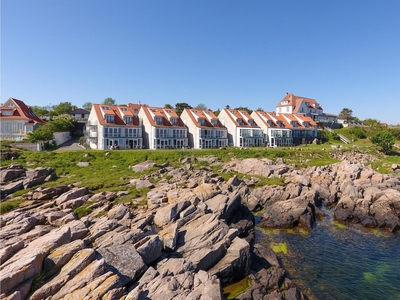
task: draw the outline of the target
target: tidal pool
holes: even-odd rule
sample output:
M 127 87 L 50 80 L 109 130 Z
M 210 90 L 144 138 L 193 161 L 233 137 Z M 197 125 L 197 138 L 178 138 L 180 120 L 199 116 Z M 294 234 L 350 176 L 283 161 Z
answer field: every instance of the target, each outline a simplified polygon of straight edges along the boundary
M 283 251 L 277 253 L 289 275 L 311 299 L 330 300 L 363 300 L 367 299 L 376 300 L 400 300 L 400 233 L 393 234 L 377 230 L 371 230 L 356 226 L 343 227 L 333 221 L 333 214 L 331 210 L 323 209 L 326 216 L 323 220 L 318 221 L 312 231 L 307 231 L 299 229 L 291 230 L 258 230 L 256 237 L 258 241 L 265 246 L 272 248 L 277 245 L 285 244 L 287 253 Z

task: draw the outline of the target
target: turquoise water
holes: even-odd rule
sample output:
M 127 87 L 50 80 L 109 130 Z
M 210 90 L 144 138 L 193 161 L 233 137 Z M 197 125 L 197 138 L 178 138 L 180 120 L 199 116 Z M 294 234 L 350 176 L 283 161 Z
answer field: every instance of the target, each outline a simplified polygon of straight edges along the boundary
M 332 211 L 324 210 L 326 216 L 323 221 L 318 221 L 314 229 L 308 232 L 300 229 L 290 230 L 263 230 L 257 231 L 257 240 L 265 246 L 271 247 L 275 243 L 285 243 L 287 247 L 287 254 L 277 253 L 289 275 L 311 299 L 331 300 L 350 300 L 367 299 L 376 300 L 381 299 L 400 300 L 400 234 L 393 234 L 376 230 L 368 230 L 361 227 L 345 227 L 333 222 Z

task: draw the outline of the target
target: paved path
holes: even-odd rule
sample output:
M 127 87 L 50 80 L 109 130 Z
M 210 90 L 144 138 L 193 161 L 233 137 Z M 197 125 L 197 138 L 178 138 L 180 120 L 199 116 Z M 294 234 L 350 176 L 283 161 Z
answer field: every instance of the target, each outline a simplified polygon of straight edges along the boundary
M 79 138 L 72 138 L 72 139 L 60 145 L 57 150 L 86 150 L 85 148 L 79 145 Z

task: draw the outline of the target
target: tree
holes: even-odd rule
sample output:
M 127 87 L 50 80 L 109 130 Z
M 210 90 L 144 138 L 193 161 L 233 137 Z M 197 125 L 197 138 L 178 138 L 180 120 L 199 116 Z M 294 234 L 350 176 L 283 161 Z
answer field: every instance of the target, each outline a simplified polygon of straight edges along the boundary
M 348 122 L 352 120 L 352 115 L 353 111 L 351 109 L 347 108 L 343 108 L 339 115 L 340 116 L 346 119 L 347 123 Z
M 61 114 L 63 115 L 56 116 L 50 121 L 32 132 L 28 134 L 28 140 L 31 142 L 46 141 L 53 140 L 53 132 L 71 132 L 74 126 L 76 119 L 74 116 L 67 114 Z
M 169 104 L 165 104 L 164 107 L 165 108 L 169 109 L 173 109 L 173 106 Z
M 264 112 L 263 108 L 260 107 L 255 110 L 258 111 Z
M 251 111 L 248 107 L 244 107 L 240 106 L 240 107 L 234 109 L 237 110 L 241 110 L 249 112 L 247 113 L 250 114 L 252 113 L 252 109 Z
M 176 103 L 175 108 L 175 110 L 178 116 L 180 116 L 184 109 L 187 108 L 192 108 L 189 104 L 185 103 Z
M 219 108 L 217 110 L 213 112 L 215 115 L 216 116 L 218 116 L 220 113 L 221 112 Z
M 40 117 L 44 117 L 49 115 L 49 111 L 47 107 L 33 106 L 29 107 L 32 109 L 36 116 Z
M 193 108 L 200 110 L 207 110 L 207 108 L 205 104 L 199 103 L 201 104 L 199 104 L 195 107 Z
M 391 134 L 389 131 L 385 130 L 377 133 L 370 137 L 371 142 L 376 145 L 382 148 L 382 150 L 384 153 L 388 153 L 393 150 L 392 149 L 392 148 L 395 143 L 395 139 Z
M 82 108 L 90 111 L 93 105 L 92 102 L 85 102 L 82 107 L 84 107 Z
M 103 101 L 103 104 L 110 105 L 116 105 L 116 100 L 112 99 L 114 98 L 109 97 L 107 98 Z
M 48 141 L 52 139 L 53 139 L 53 132 L 50 126 L 46 126 L 48 125 L 46 124 L 33 131 L 28 133 L 28 141 L 32 143 L 38 142 L 41 141 Z
M 371 126 L 373 127 L 380 126 L 380 121 L 376 120 L 377 119 L 368 118 L 363 121 L 364 125 Z
M 54 132 L 63 132 L 72 131 L 73 128 L 76 121 L 76 119 L 74 116 L 67 114 L 63 114 L 52 118 L 54 119 L 44 126 L 50 126 L 51 130 Z
M 71 112 L 72 110 L 72 104 L 69 102 L 62 102 L 57 105 L 53 105 L 53 110 L 51 113 L 52 115 L 56 115 L 67 114 Z

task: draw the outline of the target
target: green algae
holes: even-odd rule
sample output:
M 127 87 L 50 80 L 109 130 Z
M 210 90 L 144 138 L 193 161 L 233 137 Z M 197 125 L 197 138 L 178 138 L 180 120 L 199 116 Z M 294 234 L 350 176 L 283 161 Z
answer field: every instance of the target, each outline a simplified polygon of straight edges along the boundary
M 264 207 L 263 209 L 253 212 L 254 217 L 255 216 L 259 216 L 263 214 L 263 212 L 264 214 L 266 210 Z
M 275 254 L 276 253 L 280 253 L 287 254 L 287 247 L 286 243 L 273 243 L 272 242 L 271 247 Z
M 226 299 L 231 300 L 229 299 L 234 299 L 239 295 L 243 293 L 250 288 L 251 288 L 252 284 L 251 279 L 248 277 L 245 278 L 237 282 L 224 287 L 223 289 L 223 293 Z
M 333 220 L 333 224 L 338 228 L 341 229 L 345 229 L 348 227 L 346 225 L 342 224 L 335 220 L 334 222 Z
M 370 272 L 364 272 L 363 275 L 365 280 L 368 281 L 373 281 L 374 279 L 374 275 Z

